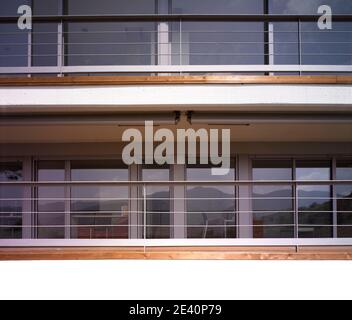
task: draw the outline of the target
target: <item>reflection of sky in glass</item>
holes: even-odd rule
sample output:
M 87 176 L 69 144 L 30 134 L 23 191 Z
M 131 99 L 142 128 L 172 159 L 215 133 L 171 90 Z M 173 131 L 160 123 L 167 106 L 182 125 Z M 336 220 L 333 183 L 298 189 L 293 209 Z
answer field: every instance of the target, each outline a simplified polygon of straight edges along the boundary
M 263 0 L 215 0 L 172 0 L 172 12 L 178 14 L 182 13 L 187 14 L 256 14 L 263 13 Z
M 17 16 L 18 7 L 22 5 L 28 5 L 30 4 L 30 0 L 1 0 L 1 5 L 0 16 Z
M 331 171 L 330 168 L 297 168 L 296 172 L 297 176 L 297 180 L 307 181 L 316 180 L 330 180 L 331 175 Z
M 254 160 L 253 163 L 252 179 L 258 181 L 269 181 L 273 180 L 284 181 L 288 181 L 292 180 L 292 161 L 288 160 Z M 292 186 L 255 186 L 253 191 L 257 195 L 271 197 L 290 197 L 292 192 Z
M 67 65 L 146 65 L 155 64 L 154 48 L 156 27 L 156 24 L 152 22 L 106 22 L 88 23 L 67 23 L 67 30 L 68 34 L 67 39 Z
M 118 161 L 112 160 L 108 160 L 104 161 L 73 161 L 71 167 L 71 180 L 74 181 L 129 181 L 129 172 L 128 167 L 122 164 Z
M 212 167 L 207 167 L 209 168 L 187 168 L 187 180 L 190 181 L 222 181 L 220 180 L 229 181 L 233 181 L 235 178 L 235 172 L 234 168 L 231 168 L 230 172 L 226 175 L 218 176 L 212 175 Z
M 209 64 L 225 64 L 264 64 L 264 24 L 259 22 L 184 22 L 182 25 L 182 40 L 184 43 L 182 46 L 182 64 L 190 65 Z M 173 23 L 171 28 L 173 32 L 172 37 L 173 47 L 173 64 L 180 64 L 180 44 L 180 34 L 179 36 L 180 27 L 180 23 Z
M 68 13 L 71 14 L 111 14 L 151 14 L 155 13 L 155 0 L 98 0 L 68 0 Z
M 296 178 L 298 180 L 306 181 L 309 180 L 330 180 L 331 178 L 331 162 L 329 161 L 321 161 L 317 160 L 317 161 L 313 160 L 311 161 L 307 160 L 309 161 L 297 161 Z
M 322 5 L 328 5 L 332 7 L 333 13 L 338 14 L 343 14 L 352 13 L 352 2 L 348 0 L 270 0 L 270 5 L 271 13 L 278 14 L 317 14 L 318 8 Z
M 336 174 L 337 176 L 337 180 L 352 180 L 352 160 L 348 161 L 347 160 L 345 161 L 338 161 L 337 164 L 337 170 Z
M 331 163 L 328 161 L 298 161 L 297 163 L 296 176 L 296 180 L 305 181 L 316 181 L 327 180 L 327 181 L 331 179 L 331 167 L 330 169 Z M 300 196 L 310 197 L 306 194 L 310 192 L 314 193 L 315 192 L 319 194 L 318 197 L 331 197 L 330 192 L 331 186 L 305 186 L 299 188 L 301 192 Z
M 143 181 L 169 181 L 170 176 L 170 172 L 169 169 L 164 169 L 161 167 L 159 168 L 154 168 L 156 169 L 150 168 L 144 168 L 142 171 L 142 176 Z

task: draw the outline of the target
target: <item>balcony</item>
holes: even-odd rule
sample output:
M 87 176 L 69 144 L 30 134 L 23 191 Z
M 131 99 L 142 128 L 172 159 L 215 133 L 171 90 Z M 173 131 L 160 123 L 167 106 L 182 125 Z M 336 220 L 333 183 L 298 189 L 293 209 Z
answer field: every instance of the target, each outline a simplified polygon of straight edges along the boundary
M 196 75 L 221 74 L 236 75 L 240 74 L 269 75 L 350 75 L 352 71 L 352 15 L 334 15 L 332 30 L 319 30 L 317 23 L 320 16 L 314 15 L 202 15 L 189 14 L 151 15 L 87 15 L 37 16 L 33 17 L 33 30 L 19 31 L 17 27 L 17 17 L 0 17 L 0 77 L 17 76 L 122 75 Z
M 322 181 L 282 181 L 141 181 L 137 182 L 125 181 L 78 181 L 66 182 L 50 181 L 28 182 L 14 181 L 1 182 L 0 247 L 68 247 L 72 246 L 139 247 L 170 247 L 174 246 L 193 247 L 211 246 L 226 247 L 230 246 L 281 247 L 320 246 L 352 246 L 350 218 L 351 214 L 352 195 L 342 191 L 351 189 L 352 181 L 348 180 Z M 250 196 L 243 196 L 248 189 Z

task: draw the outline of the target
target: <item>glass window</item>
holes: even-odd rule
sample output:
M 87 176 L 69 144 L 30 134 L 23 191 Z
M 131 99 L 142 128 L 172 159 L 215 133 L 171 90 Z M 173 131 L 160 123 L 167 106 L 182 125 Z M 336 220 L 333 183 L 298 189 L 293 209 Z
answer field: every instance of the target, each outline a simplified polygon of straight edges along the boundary
M 273 22 L 274 40 L 274 55 L 273 60 L 275 65 L 296 65 L 300 63 L 299 58 L 300 47 L 299 40 L 298 27 L 298 23 L 286 22 Z
M 274 23 L 275 41 L 275 64 L 294 64 L 313 65 L 351 65 L 352 61 L 352 47 L 351 43 L 352 37 L 352 23 L 348 22 L 340 22 L 334 21 L 333 30 L 319 30 L 317 22 L 301 22 L 301 40 L 298 35 L 298 23 Z M 343 0 L 324 0 L 308 1 L 304 0 L 284 1 L 270 0 L 270 13 L 275 14 L 318 14 L 318 8 L 322 5 L 327 5 L 331 6 L 334 14 L 347 14 L 352 13 L 352 2 Z M 301 61 L 299 59 L 301 51 Z
M 22 238 L 22 225 L 23 187 L 15 186 L 0 186 L 0 239 L 18 239 Z M 22 168 L 22 164 L 17 162 L 0 162 L 0 182 L 14 182 L 23 180 Z
M 58 59 L 57 43 L 58 37 L 57 31 L 58 29 L 57 24 L 53 23 L 33 23 L 33 35 L 32 39 L 33 43 L 32 48 L 32 66 L 56 66 Z
M 40 239 L 60 239 L 65 238 L 65 186 L 43 186 L 37 188 L 37 237 Z M 39 161 L 37 164 L 37 180 L 43 182 L 58 182 L 65 181 L 65 162 L 61 161 Z
M 23 67 L 28 65 L 28 35 L 27 31 L 20 31 L 17 26 L 17 24 L 7 23 L 0 23 L 0 67 Z
M 236 211 L 235 186 L 229 185 L 215 185 L 204 182 L 203 184 L 194 186 L 188 186 L 186 189 L 187 227 L 187 238 L 236 238 Z M 235 170 L 233 165 L 228 176 L 214 176 L 211 172 L 212 166 L 188 165 L 186 174 L 188 181 L 217 181 L 221 180 L 228 181 L 235 181 Z
M 247 1 L 239 0 L 190 0 L 172 0 L 172 13 L 177 14 L 259 14 L 263 13 L 264 9 L 264 0 L 245 0 Z
M 72 227 L 71 234 L 71 238 L 78 239 L 128 239 L 129 235 L 129 186 L 110 186 L 98 183 L 106 181 L 129 181 L 129 169 L 121 162 L 117 160 L 99 160 L 88 161 L 71 161 L 71 181 L 91 181 L 96 182 L 96 185 L 88 186 L 71 187 L 71 223 Z
M 183 22 L 182 26 L 178 23 L 172 23 L 171 27 L 172 33 L 172 65 L 230 65 L 253 64 L 264 64 L 264 23 L 238 22 Z
M 33 14 L 36 15 L 56 15 L 60 13 L 59 11 L 60 7 L 60 2 L 66 0 L 32 0 L 32 6 Z M 69 2 L 72 2 L 72 0 L 69 0 Z M 77 1 L 78 0 L 73 0 L 75 1 Z
M 316 22 L 303 22 L 301 26 L 302 33 L 301 37 L 302 59 L 302 64 L 307 65 L 352 65 L 352 23 L 344 22 L 334 22 L 333 30 L 320 30 Z
M 299 229 L 299 237 L 304 238 L 328 238 L 333 236 L 333 228 L 332 189 L 331 185 L 315 186 L 317 185 L 309 185 L 305 186 L 299 186 L 297 191 L 298 193 Z M 331 169 L 331 161 L 323 161 L 315 160 L 309 161 L 304 160 L 296 162 L 296 179 L 300 181 L 315 181 L 324 180 L 328 181 L 332 178 Z
M 341 0 L 316 0 L 312 1 L 302 0 L 296 0 L 292 1 L 286 0 L 270 0 L 270 12 L 274 14 L 317 14 L 318 8 L 322 5 L 327 5 L 331 6 L 334 14 L 347 14 L 352 13 L 352 5 L 351 1 Z
M 170 238 L 171 234 L 171 230 L 170 226 L 171 222 L 171 203 L 170 199 L 171 195 L 169 186 L 161 186 L 154 185 L 150 186 L 147 186 L 147 239 L 157 239 Z M 164 167 L 150 166 L 144 166 L 142 170 L 142 177 L 143 181 L 170 181 L 170 170 L 169 166 Z
M 116 14 L 114 15 L 123 14 L 154 14 L 156 11 L 156 0 L 100 0 L 67 0 L 67 13 L 71 15 L 89 15 Z
M 156 43 L 156 24 L 152 22 L 123 22 L 119 23 L 99 22 L 93 22 L 91 23 L 68 23 L 66 26 L 68 34 L 66 38 L 65 55 L 65 62 L 67 66 L 84 65 L 155 65 L 157 60 L 156 53 L 157 44 Z
M 343 238 L 352 237 L 352 185 L 339 185 L 336 187 L 337 195 L 337 210 L 338 232 L 338 237 Z M 352 180 L 352 160 L 350 159 L 348 160 L 338 160 L 337 163 L 336 180 Z
M 272 185 L 268 186 L 260 185 L 254 185 L 253 188 L 253 230 L 254 238 L 290 238 L 294 237 L 294 194 L 292 185 Z M 258 181 L 268 181 L 272 180 L 279 181 L 291 181 L 293 176 L 292 165 L 292 160 L 253 160 L 253 180 Z
M 18 8 L 23 5 L 30 5 L 30 1 L 32 0 L 2 0 L 1 3 L 0 17 L 1 16 L 18 16 Z

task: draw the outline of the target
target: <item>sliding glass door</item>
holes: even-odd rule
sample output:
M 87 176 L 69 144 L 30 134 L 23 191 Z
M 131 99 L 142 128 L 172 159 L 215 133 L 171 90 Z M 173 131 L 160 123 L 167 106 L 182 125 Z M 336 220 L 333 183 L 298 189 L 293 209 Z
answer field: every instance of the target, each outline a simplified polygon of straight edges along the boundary
M 197 185 L 190 185 L 186 187 L 187 232 L 187 238 L 217 238 L 221 239 L 226 238 L 236 238 L 236 209 L 235 186 L 230 184 L 223 185 L 211 184 L 206 182 L 224 180 L 222 181 L 230 182 L 235 180 L 235 170 L 233 166 L 227 176 L 214 176 L 211 171 L 212 167 L 208 166 L 195 165 L 193 166 L 188 166 L 186 170 L 186 175 L 187 181 L 205 181 Z
M 22 238 L 22 214 L 31 214 L 23 212 L 23 208 L 24 200 L 22 200 L 23 196 L 23 187 L 19 186 L 6 186 L 0 185 L 0 239 L 18 239 Z M 13 182 L 22 181 L 23 179 L 22 162 L 0 162 L 0 182 Z
M 72 227 L 71 234 L 71 238 L 76 239 L 129 239 L 129 206 L 130 198 L 128 185 L 108 185 L 103 182 L 120 182 L 129 181 L 129 168 L 117 160 L 84 160 L 82 161 L 71 161 L 71 181 L 87 181 L 95 182 L 95 184 L 71 187 L 71 223 Z

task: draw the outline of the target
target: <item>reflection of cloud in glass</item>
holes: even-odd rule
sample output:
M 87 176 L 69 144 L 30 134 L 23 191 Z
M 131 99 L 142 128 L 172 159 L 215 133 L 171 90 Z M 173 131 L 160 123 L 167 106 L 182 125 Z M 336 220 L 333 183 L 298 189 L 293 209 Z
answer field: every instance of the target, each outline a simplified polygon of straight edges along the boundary
M 322 180 L 330 180 L 330 169 L 328 168 L 298 168 L 297 171 L 297 180 L 311 181 Z

